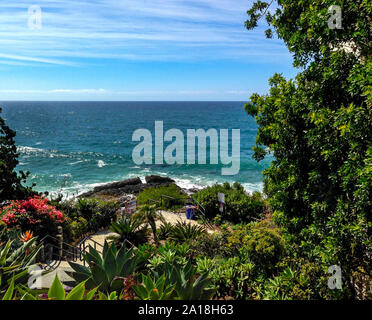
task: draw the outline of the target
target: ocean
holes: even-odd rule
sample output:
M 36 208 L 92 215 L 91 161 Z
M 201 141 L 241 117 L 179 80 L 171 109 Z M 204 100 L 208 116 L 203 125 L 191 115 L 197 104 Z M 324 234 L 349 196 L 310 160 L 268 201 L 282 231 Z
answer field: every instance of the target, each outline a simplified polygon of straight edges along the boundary
M 247 191 L 263 190 L 262 170 L 268 167 L 271 160 L 270 157 L 258 163 L 252 157 L 252 148 L 255 143 L 257 126 L 253 118 L 247 115 L 243 108 L 244 102 L 1 102 L 0 106 L 3 110 L 2 116 L 9 127 L 17 132 L 16 143 L 20 155 L 17 170 L 30 171 L 28 184 L 35 183 L 37 191 L 54 193 L 61 192 L 68 197 L 87 191 L 98 185 L 135 177 L 143 179 L 147 175 L 153 174 L 171 177 L 183 188 L 198 188 L 217 183 L 239 181 Z M 230 138 L 232 129 L 240 129 L 240 173 L 231 176 L 221 175 L 222 164 L 209 164 L 209 153 L 207 148 L 207 164 L 148 164 L 136 165 L 132 158 L 132 150 L 139 142 L 132 141 L 132 135 L 135 130 L 141 128 L 147 129 L 154 134 L 155 121 L 163 121 L 165 131 L 172 128 L 179 129 L 186 135 L 186 129 L 229 129 Z M 164 142 L 164 148 L 170 143 Z

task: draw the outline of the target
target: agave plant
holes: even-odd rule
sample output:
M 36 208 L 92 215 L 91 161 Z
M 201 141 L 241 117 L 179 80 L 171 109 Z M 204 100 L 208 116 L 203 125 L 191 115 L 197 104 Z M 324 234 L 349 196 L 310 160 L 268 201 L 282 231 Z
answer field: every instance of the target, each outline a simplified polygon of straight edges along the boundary
M 124 216 L 117 222 L 112 222 L 110 229 L 114 234 L 108 237 L 109 240 L 114 240 L 118 245 L 122 245 L 126 240 L 136 245 L 146 242 L 147 238 L 147 227 L 144 223 L 144 219 L 140 217 L 130 217 Z
M 86 281 L 86 287 L 89 289 L 99 286 L 100 290 L 105 293 L 119 292 L 122 289 L 125 278 L 132 274 L 136 269 L 141 267 L 144 262 L 141 256 L 134 255 L 133 248 L 127 249 L 124 244 L 118 251 L 114 242 L 110 246 L 106 240 L 101 257 L 99 252 L 90 246 L 89 251 L 83 254 L 83 258 L 89 267 L 84 266 L 76 263 L 70 262 L 69 263 L 74 272 L 70 273 L 75 282 L 78 283 Z
M 202 235 L 205 234 L 206 230 L 203 226 L 193 225 L 185 221 L 178 221 L 177 223 L 172 229 L 169 239 L 173 240 L 177 242 L 184 242 L 189 240 L 196 239 Z
M 209 288 L 211 281 L 206 272 L 198 276 L 196 268 L 192 264 L 190 259 L 185 265 L 181 265 L 175 262 L 171 263 L 167 262 L 158 266 L 157 270 L 153 272 L 154 278 L 156 282 L 162 275 L 165 275 L 166 281 L 169 285 L 174 284 L 175 286 L 175 291 L 172 297 L 178 300 L 209 300 L 213 295 L 215 291 Z
M 186 257 L 190 255 L 191 251 L 190 246 L 186 243 L 182 243 L 182 244 L 168 241 L 163 245 L 158 248 L 157 253 L 160 254 L 163 252 L 171 250 L 171 251 L 175 251 L 177 256 Z
M 69 292 L 67 293 L 64 288 L 57 275 L 56 275 L 51 287 L 50 287 L 48 292 L 44 294 L 40 294 L 36 291 L 29 288 L 23 285 L 19 285 L 15 288 L 20 296 L 20 300 L 73 300 L 92 300 L 98 288 L 94 288 L 94 289 L 86 293 L 85 281 L 80 283 Z
M 80 283 L 67 293 L 63 285 L 56 274 L 56 276 L 51 286 L 48 291 L 48 292 L 40 294 L 40 292 L 33 290 L 22 284 L 14 285 L 14 278 L 12 278 L 11 282 L 2 300 L 17 300 L 15 299 L 24 300 L 80 300 L 115 300 L 122 299 L 122 295 L 118 296 L 116 291 L 114 291 L 108 294 L 98 291 L 99 287 L 96 287 L 89 291 L 86 290 L 86 281 Z
M 142 300 L 166 300 L 171 299 L 175 288 L 175 284 L 171 284 L 167 283 L 166 278 L 164 274 L 155 280 L 149 275 L 142 275 L 142 282 L 138 285 L 134 286 L 133 289 L 137 295 L 138 298 Z
M 157 231 L 157 235 L 159 240 L 166 240 L 170 235 L 172 231 L 173 227 L 174 226 L 170 223 L 168 222 L 163 222 L 159 227 Z

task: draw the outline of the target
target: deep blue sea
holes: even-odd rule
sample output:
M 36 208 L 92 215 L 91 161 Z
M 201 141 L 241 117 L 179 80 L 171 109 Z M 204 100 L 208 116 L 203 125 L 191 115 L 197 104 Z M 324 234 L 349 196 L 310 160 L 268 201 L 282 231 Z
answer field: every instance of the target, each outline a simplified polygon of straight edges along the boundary
M 237 181 L 241 182 L 247 191 L 262 190 L 262 170 L 268 167 L 270 158 L 259 163 L 252 159 L 252 146 L 254 145 L 257 127 L 253 118 L 249 117 L 243 109 L 244 102 L 1 102 L 0 105 L 3 109 L 2 117 L 6 120 L 7 125 L 17 132 L 16 143 L 20 154 L 18 170 L 31 171 L 28 182 L 36 184 L 36 190 L 53 192 L 62 191 L 67 197 L 86 191 L 100 184 L 136 177 L 143 178 L 150 173 L 172 177 L 182 187 L 201 187 L 218 182 Z M 231 136 L 231 129 L 240 129 L 241 140 L 240 145 L 240 173 L 233 176 L 221 176 L 222 164 L 216 165 L 207 164 L 181 165 L 136 165 L 132 159 L 132 150 L 139 142 L 132 142 L 132 134 L 136 129 L 143 128 L 150 130 L 154 136 L 154 120 L 164 121 L 164 131 L 173 128 L 179 129 L 186 135 L 186 129 L 228 129 Z M 165 141 L 164 148 L 170 143 Z

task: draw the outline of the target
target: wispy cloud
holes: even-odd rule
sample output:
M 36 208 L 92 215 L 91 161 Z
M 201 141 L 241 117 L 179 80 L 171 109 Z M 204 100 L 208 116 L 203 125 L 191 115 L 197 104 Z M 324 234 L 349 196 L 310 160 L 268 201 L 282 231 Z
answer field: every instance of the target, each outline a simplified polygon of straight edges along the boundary
M 190 60 L 199 60 L 240 59 L 246 57 L 269 61 L 279 56 L 289 56 L 281 42 L 274 40 L 268 44 L 261 30 L 249 32 L 244 29 L 245 12 L 251 1 L 221 0 L 191 0 L 187 1 L 175 0 L 68 0 L 22 0 L 16 1 L 2 0 L 0 4 L 0 59 L 55 65 L 75 66 L 88 59 L 111 59 L 156 61 L 161 60 L 183 61 Z M 28 6 L 38 4 L 42 10 L 42 30 L 28 30 Z
M 65 65 L 74 66 L 75 64 L 73 63 L 64 61 L 42 58 L 22 56 L 10 54 L 6 54 L 0 53 L 0 59 L 2 58 L 4 59 L 21 61 L 32 62 L 44 63 L 46 64 Z

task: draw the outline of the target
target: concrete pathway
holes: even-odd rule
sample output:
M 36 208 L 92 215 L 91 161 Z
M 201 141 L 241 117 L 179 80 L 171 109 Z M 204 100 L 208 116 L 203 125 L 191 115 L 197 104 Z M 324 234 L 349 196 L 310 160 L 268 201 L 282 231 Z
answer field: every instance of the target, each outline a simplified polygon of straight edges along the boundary
M 40 278 L 38 283 L 39 287 L 45 288 L 49 288 L 52 284 L 54 280 L 56 275 L 58 275 L 58 277 L 63 283 L 68 283 L 74 280 L 69 276 L 68 276 L 67 272 L 72 272 L 73 270 L 69 265 L 68 261 L 62 261 L 56 269 L 45 275 Z M 200 225 L 196 220 L 190 220 L 186 219 L 184 212 L 180 212 L 176 213 L 168 211 L 160 211 L 166 221 L 174 225 L 175 224 L 180 221 L 182 222 L 186 222 L 193 225 Z M 91 236 L 91 240 L 86 241 L 87 248 L 90 244 L 94 248 L 96 243 L 96 250 L 101 251 L 106 239 L 110 236 L 114 234 L 108 230 L 97 232 L 97 233 Z M 216 230 L 207 229 L 207 233 L 214 233 Z M 159 219 L 156 223 L 158 228 L 162 223 Z M 83 264 L 83 261 L 79 259 L 74 263 Z

